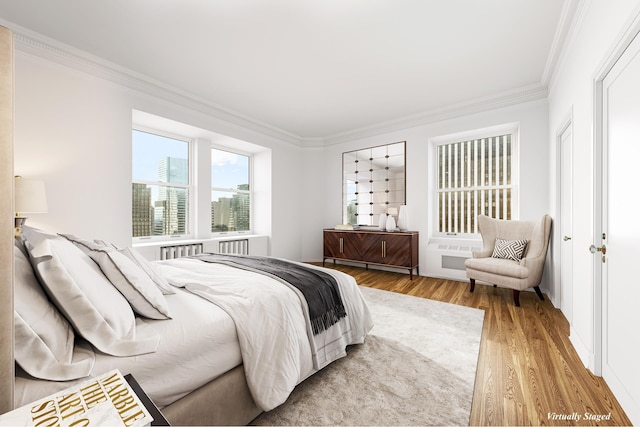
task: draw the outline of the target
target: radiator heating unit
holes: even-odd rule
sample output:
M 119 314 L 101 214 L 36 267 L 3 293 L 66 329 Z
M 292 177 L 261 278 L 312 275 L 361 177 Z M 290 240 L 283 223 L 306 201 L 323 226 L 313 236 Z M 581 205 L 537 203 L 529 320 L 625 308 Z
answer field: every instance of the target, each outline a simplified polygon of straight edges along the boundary
M 482 242 L 465 240 L 455 241 L 439 241 L 432 239 L 427 246 L 426 255 L 426 271 L 428 276 L 457 280 L 466 281 L 466 269 L 464 265 L 465 260 L 472 257 L 472 252 L 482 249 Z
M 203 252 L 203 243 L 191 243 L 187 244 L 180 244 L 176 245 L 164 246 L 160 247 L 160 259 L 164 260 L 196 255 Z
M 234 240 L 225 240 L 219 241 L 218 248 L 218 252 L 222 254 L 230 254 L 249 255 L 249 239 L 236 239 Z

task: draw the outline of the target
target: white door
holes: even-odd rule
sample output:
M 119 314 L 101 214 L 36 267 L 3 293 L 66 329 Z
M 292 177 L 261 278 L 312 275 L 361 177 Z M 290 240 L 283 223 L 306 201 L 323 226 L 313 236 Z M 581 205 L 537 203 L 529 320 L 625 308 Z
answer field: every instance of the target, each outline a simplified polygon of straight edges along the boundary
M 602 263 L 602 355 L 602 375 L 634 425 L 640 425 L 640 369 L 638 349 L 638 331 L 640 327 L 640 291 L 637 268 L 640 261 L 640 222 L 638 214 L 638 177 L 640 161 L 640 36 L 637 36 L 603 80 L 603 120 L 602 169 L 603 175 L 602 198 L 602 236 L 597 236 L 601 251 L 595 254 Z M 602 259 L 602 249 L 606 244 L 606 256 Z
M 561 245 L 560 274 L 560 308 L 571 325 L 572 323 L 573 279 L 573 250 L 572 231 L 573 181 L 572 177 L 573 173 L 573 158 L 572 153 L 573 149 L 572 130 L 571 121 L 561 132 L 559 137 L 560 147 L 560 163 L 561 167 L 560 174 L 560 224 L 562 240 Z

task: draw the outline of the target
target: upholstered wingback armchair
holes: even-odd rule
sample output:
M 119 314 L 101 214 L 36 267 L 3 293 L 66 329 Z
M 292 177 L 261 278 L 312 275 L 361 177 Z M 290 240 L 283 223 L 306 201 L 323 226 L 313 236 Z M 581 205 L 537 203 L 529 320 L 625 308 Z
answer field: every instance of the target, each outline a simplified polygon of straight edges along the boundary
M 520 291 L 533 287 L 540 299 L 545 300 L 539 286 L 543 274 L 551 228 L 551 219 L 550 215 L 544 215 L 540 221 L 497 220 L 481 214 L 477 219 L 479 228 L 483 241 L 483 250 L 472 252 L 473 257 L 465 260 L 466 274 L 470 281 L 470 292 L 474 291 L 476 279 L 499 286 L 513 289 L 513 296 L 515 305 L 520 306 L 519 297 Z

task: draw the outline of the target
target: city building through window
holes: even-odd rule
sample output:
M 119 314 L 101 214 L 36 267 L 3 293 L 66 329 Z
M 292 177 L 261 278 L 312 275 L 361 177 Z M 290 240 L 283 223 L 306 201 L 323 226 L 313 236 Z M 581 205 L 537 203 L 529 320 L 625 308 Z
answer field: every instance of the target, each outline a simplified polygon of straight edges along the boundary
M 446 143 L 436 146 L 437 182 L 436 192 L 437 218 L 437 233 L 452 235 L 478 233 L 476 218 L 481 214 L 500 219 L 512 219 L 516 185 L 513 164 L 515 145 L 515 132 L 487 137 Z
M 189 214 L 191 189 L 190 184 L 190 141 L 177 139 L 134 129 L 132 133 L 132 237 L 169 236 L 190 234 Z
M 251 205 L 250 192 L 250 156 L 213 148 L 211 152 L 211 232 L 250 231 L 250 209 Z

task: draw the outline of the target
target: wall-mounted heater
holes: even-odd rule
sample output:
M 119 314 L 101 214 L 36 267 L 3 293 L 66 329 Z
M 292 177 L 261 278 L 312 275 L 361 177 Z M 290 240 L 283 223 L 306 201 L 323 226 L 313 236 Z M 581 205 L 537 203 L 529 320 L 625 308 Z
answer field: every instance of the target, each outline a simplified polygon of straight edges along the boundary
M 163 242 L 158 242 L 139 244 L 134 247 L 138 251 L 149 260 L 164 260 L 196 255 L 202 253 L 213 253 L 247 255 L 264 256 L 269 256 L 269 238 L 265 235 L 247 235 L 235 238 L 228 236 L 198 240 Z
M 249 255 L 249 239 L 236 239 L 234 240 L 223 240 L 219 241 L 218 246 L 218 252 L 222 254 L 230 254 Z
M 160 259 L 162 260 L 178 258 L 182 257 L 195 255 L 199 254 L 203 252 L 203 243 L 190 243 L 188 244 L 180 244 L 160 247 Z
M 443 239 L 442 240 L 432 239 L 428 242 L 426 254 L 427 258 L 426 272 L 429 276 L 466 281 L 466 270 L 464 266 L 464 261 L 468 258 L 472 258 L 472 251 L 476 251 L 482 249 L 482 242 L 478 241 Z

